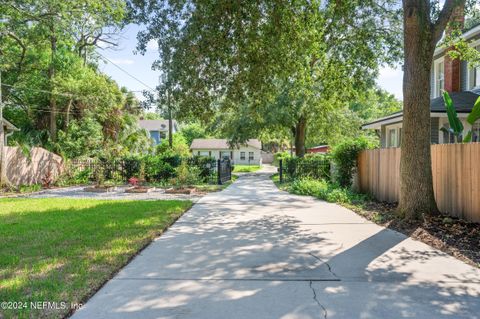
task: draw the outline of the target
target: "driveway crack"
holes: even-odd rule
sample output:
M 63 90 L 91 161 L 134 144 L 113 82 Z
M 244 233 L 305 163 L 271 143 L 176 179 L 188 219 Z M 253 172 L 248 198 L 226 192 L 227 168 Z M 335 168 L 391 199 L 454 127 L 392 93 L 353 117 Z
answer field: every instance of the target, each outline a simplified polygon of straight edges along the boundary
M 331 265 L 327 262 L 323 260 L 319 257 L 317 256 L 312 253 L 307 253 L 311 256 L 321 262 L 321 263 L 326 265 L 328 270 L 336 279 L 340 279 L 333 271 Z
M 317 304 L 321 307 L 323 311 L 323 315 L 324 319 L 327 319 L 328 315 L 328 313 L 325 307 L 321 304 L 317 298 L 316 291 L 313 287 L 313 281 L 310 281 L 309 284 L 309 286 L 313 293 L 313 298 Z

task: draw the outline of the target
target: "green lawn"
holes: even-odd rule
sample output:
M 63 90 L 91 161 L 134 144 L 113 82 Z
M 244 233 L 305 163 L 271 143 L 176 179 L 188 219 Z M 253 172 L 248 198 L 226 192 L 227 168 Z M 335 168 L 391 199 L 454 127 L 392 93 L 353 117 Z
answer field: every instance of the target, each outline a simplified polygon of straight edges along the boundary
M 0 200 L 0 301 L 48 301 L 83 302 L 117 271 L 131 259 L 136 253 L 164 230 L 192 205 L 189 201 L 122 201 L 58 199 L 17 199 L 6 198 Z M 22 318 L 35 317 L 61 318 L 70 310 L 31 310 L 13 311 L 0 309 L 0 317 L 18 317 Z
M 258 165 L 234 165 L 234 169 L 233 171 L 234 173 L 247 172 L 253 172 L 258 171 L 261 167 Z

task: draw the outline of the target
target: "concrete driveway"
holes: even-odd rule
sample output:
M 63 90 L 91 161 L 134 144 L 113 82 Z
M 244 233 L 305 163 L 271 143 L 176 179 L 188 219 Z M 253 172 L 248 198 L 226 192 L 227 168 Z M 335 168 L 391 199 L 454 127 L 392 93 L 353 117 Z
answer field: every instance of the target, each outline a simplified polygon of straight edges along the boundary
M 380 227 L 337 205 L 278 191 L 266 174 L 245 175 L 221 193 L 213 193 L 204 197 L 162 236 L 156 240 L 99 291 L 73 318 L 230 318 L 480 318 L 480 271 L 422 243 L 412 240 L 397 232 Z

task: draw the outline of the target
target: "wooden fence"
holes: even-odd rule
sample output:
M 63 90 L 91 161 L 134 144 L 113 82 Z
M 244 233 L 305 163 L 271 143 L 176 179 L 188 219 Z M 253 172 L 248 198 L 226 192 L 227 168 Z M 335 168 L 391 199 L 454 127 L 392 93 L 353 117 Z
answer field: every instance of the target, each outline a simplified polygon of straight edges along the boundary
M 432 145 L 432 170 L 435 196 L 439 210 L 443 213 L 473 221 L 480 222 L 480 143 L 470 143 L 466 144 L 448 144 Z M 357 184 L 360 191 L 371 194 L 380 201 L 395 202 L 399 200 L 400 186 L 400 148 L 365 150 L 359 156 L 358 161 Z
M 50 178 L 54 182 L 63 171 L 63 160 L 60 156 L 39 147 L 35 147 L 31 149 L 28 155 L 25 155 L 19 147 L 4 147 L 6 155 L 5 161 L 6 165 L 5 176 L 9 184 L 16 186 L 36 184 L 42 184 L 46 178 Z

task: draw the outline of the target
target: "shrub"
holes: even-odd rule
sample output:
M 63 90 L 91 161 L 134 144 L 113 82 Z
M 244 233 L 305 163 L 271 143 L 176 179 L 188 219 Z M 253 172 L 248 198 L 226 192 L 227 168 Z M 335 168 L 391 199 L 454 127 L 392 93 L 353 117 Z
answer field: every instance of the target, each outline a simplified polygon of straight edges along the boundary
M 355 172 L 357 164 L 357 158 L 359 154 L 362 150 L 368 149 L 373 147 L 374 143 L 370 140 L 365 137 L 361 137 L 359 138 L 346 140 L 335 146 L 332 151 L 332 158 L 336 166 L 336 170 L 335 179 L 342 187 L 350 187 L 352 183 L 352 177 Z
M 179 157 L 185 157 L 190 155 L 189 145 L 188 145 L 186 140 L 184 136 L 180 133 L 174 133 L 172 137 L 172 147 L 169 146 L 168 136 L 164 139 L 161 142 L 157 147 L 156 150 L 157 155 L 166 156 L 171 156 L 175 155 Z
M 216 162 L 214 158 L 212 157 L 198 156 L 195 156 L 188 158 L 187 162 L 189 166 L 193 166 L 198 168 L 199 170 L 199 177 L 203 180 L 201 181 L 205 182 L 209 181 L 213 174 L 216 166 Z
M 168 162 L 163 158 L 159 156 L 148 155 L 144 157 L 145 169 L 145 179 L 149 182 L 154 181 L 158 181 L 164 179 L 169 179 L 176 176 L 175 168 Z
M 295 194 L 302 195 L 314 196 L 323 199 L 325 199 L 328 188 L 328 183 L 324 180 L 318 180 L 306 178 L 301 178 L 303 179 L 298 179 L 293 182 L 290 187 L 291 192 Z
M 191 186 L 199 183 L 200 179 L 200 171 L 198 167 L 192 166 L 187 165 L 187 161 L 183 161 L 181 165 L 176 168 L 176 177 L 171 180 L 171 184 L 182 187 L 187 186 Z
M 124 172 L 127 177 L 135 177 L 133 176 L 139 177 L 139 176 L 141 172 L 142 166 L 144 162 L 142 158 L 138 156 L 134 157 L 127 157 L 123 158 L 123 166 Z
M 284 160 L 283 162 L 285 163 L 285 160 L 291 157 L 290 153 L 287 151 L 283 151 L 285 152 L 278 152 L 274 154 L 274 158 L 273 165 L 278 167 L 280 159 Z
M 308 178 L 302 178 L 294 181 L 290 186 L 290 192 L 300 195 L 304 195 L 313 196 L 318 198 L 329 202 L 344 203 L 352 203 L 365 201 L 367 197 L 366 195 L 356 193 L 347 188 L 343 188 L 336 184 L 327 182 L 328 181 Z

